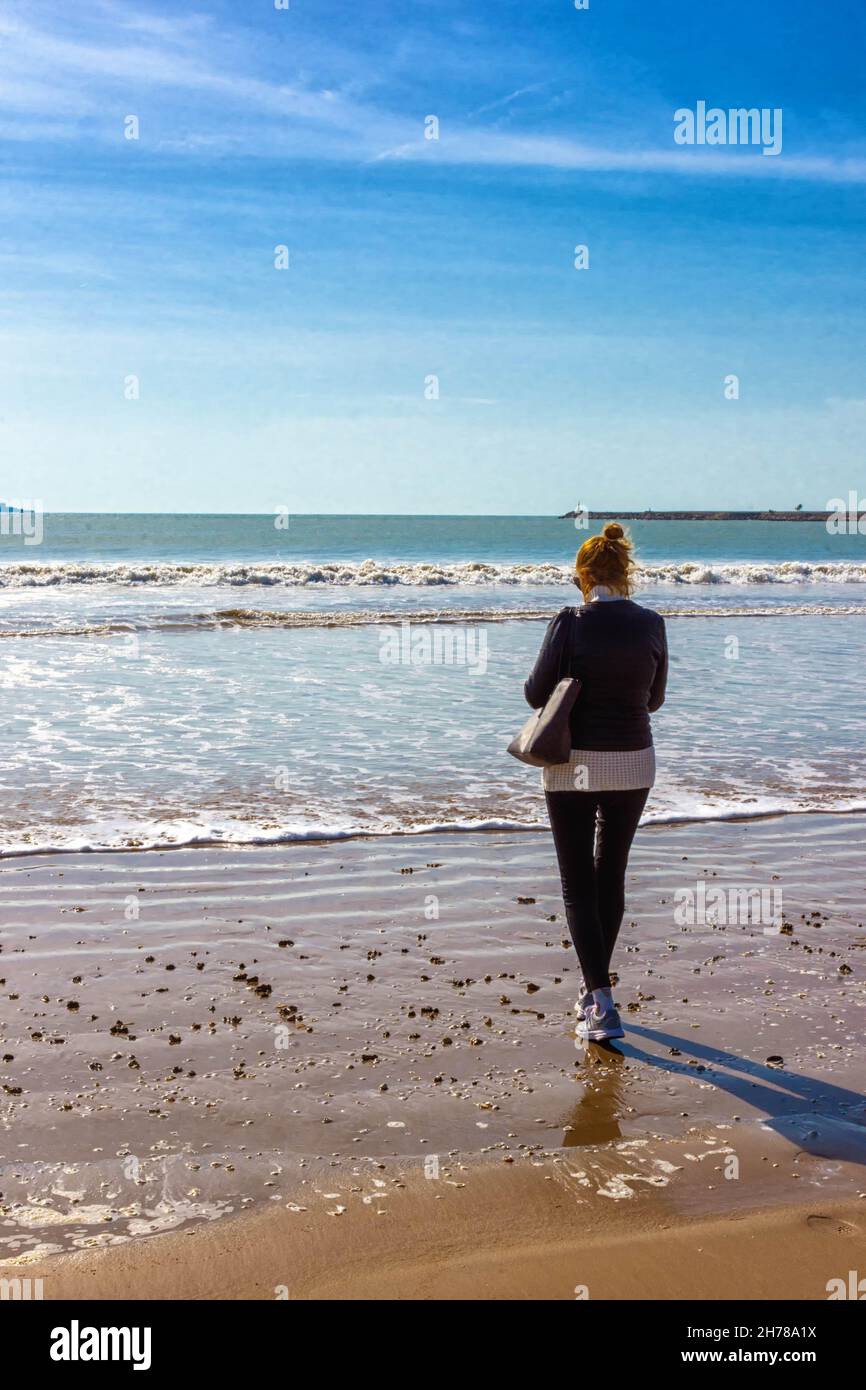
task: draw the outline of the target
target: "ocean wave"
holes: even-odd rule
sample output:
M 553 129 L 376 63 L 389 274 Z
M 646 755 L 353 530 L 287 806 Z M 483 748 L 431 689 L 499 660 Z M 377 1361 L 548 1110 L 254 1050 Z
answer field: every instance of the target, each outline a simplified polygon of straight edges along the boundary
M 362 562 L 269 561 L 258 563 L 149 563 L 11 562 L 0 565 L 0 588 L 34 588 L 83 586 L 302 587 L 407 587 L 560 586 L 572 580 L 571 567 L 549 563 L 496 563 L 485 561 L 438 563 L 407 561 L 380 562 L 369 559 Z M 666 562 L 637 569 L 639 586 L 767 585 L 823 583 L 866 584 L 866 563 L 850 561 L 787 561 L 771 562 Z
M 36 855 L 63 855 L 89 853 L 138 853 L 151 850 L 218 848 L 232 849 L 368 839 L 414 838 L 433 834 L 550 833 L 547 818 L 531 821 L 505 817 L 453 818 L 415 822 L 330 826 L 317 824 L 299 825 L 282 829 L 255 830 L 246 825 L 228 829 L 202 827 L 169 837 L 143 825 L 133 836 L 127 828 L 114 839 L 98 840 L 71 834 L 25 844 L 11 844 L 0 850 L 0 861 Z M 761 805 L 732 803 L 726 806 L 669 807 L 645 814 L 641 824 L 648 827 L 762 820 L 797 815 L 845 815 L 866 813 L 866 799 L 851 798 L 835 804 L 805 802 L 801 804 L 764 801 Z
M 522 621 L 549 622 L 553 609 L 487 607 L 472 608 L 323 610 L 316 608 L 297 610 L 230 608 L 205 611 L 138 614 L 134 617 L 85 622 L 71 622 L 61 616 L 51 616 L 26 626 L 17 626 L 0 615 L 0 638 L 67 637 L 108 638 L 125 637 L 138 632 L 171 632 L 260 629 L 346 629 L 370 626 L 429 625 L 462 625 Z M 866 616 L 866 604 L 829 604 L 815 602 L 757 606 L 701 604 L 686 608 L 657 603 L 653 606 L 665 619 L 720 618 L 771 618 L 799 616 Z

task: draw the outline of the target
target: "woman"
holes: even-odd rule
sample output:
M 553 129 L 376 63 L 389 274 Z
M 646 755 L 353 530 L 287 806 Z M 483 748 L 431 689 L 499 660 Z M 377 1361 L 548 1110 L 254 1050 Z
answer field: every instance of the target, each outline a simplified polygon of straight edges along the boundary
M 581 679 L 581 689 L 570 716 L 571 754 L 569 762 L 542 770 L 546 799 L 559 865 L 566 916 L 583 975 L 583 989 L 575 1008 L 580 1036 L 598 1042 L 625 1036 L 611 991 L 610 962 L 623 917 L 625 874 L 630 846 L 656 774 L 649 715 L 664 702 L 668 661 L 665 628 L 662 616 L 631 601 L 633 550 L 620 524 L 608 523 L 601 534 L 587 539 L 577 554 L 574 580 L 584 595 L 581 609 L 565 608 L 550 623 L 534 668 L 525 685 L 526 699 L 534 709 L 544 705 L 559 680 L 570 674 Z

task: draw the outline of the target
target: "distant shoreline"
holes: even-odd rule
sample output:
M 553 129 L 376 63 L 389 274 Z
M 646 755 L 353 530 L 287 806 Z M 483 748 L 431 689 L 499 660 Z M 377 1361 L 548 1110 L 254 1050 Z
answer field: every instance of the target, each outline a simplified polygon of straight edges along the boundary
M 652 510 L 638 511 L 588 511 L 582 514 L 572 510 L 560 515 L 557 519 L 571 519 L 581 514 L 592 520 L 613 519 L 626 520 L 689 521 L 794 521 L 825 522 L 837 513 L 829 511 L 657 511 Z

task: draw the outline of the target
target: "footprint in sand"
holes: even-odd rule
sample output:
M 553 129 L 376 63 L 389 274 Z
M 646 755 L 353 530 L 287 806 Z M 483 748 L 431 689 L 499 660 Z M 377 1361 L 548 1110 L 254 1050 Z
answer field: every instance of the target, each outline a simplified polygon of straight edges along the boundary
M 860 1228 L 852 1223 L 835 1217 L 817 1214 L 807 1216 L 806 1223 L 810 1229 L 826 1232 L 832 1230 L 841 1235 L 848 1236 L 860 1234 Z

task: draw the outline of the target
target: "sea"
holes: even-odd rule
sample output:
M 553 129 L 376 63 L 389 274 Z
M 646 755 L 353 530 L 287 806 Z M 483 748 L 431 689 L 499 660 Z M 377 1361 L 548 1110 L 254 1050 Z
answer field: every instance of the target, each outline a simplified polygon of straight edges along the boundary
M 0 538 L 0 634 L 3 738 L 0 854 L 225 844 L 238 845 L 502 828 L 536 830 L 545 823 L 540 774 L 509 757 L 505 747 L 528 713 L 521 691 L 551 616 L 579 598 L 571 580 L 576 549 L 597 524 L 545 517 L 47 514 L 37 535 L 18 534 L 8 514 Z M 644 816 L 649 823 L 866 810 L 866 535 L 833 533 L 821 522 L 639 520 L 627 524 L 639 560 L 636 599 L 666 616 L 671 657 L 667 703 L 653 718 L 659 775 Z

